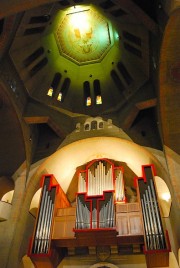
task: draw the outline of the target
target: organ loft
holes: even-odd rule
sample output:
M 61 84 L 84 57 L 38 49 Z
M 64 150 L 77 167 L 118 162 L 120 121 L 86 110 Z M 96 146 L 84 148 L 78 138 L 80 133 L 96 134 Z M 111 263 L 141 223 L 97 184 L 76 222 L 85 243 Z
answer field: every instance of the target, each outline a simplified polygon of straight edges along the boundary
M 30 240 L 28 254 L 36 268 L 42 268 L 45 260 L 47 267 L 56 267 L 68 251 L 81 247 L 88 252 L 94 247 L 98 253 L 98 250 L 103 248 L 105 256 L 114 251 L 118 253 L 129 250 L 133 254 L 135 250 L 145 254 L 147 267 L 168 267 L 169 263 L 169 258 L 170 246 L 168 234 L 164 227 L 158 202 L 157 193 L 154 177 L 156 172 L 154 165 L 146 165 L 142 166 L 142 177 L 134 177 L 134 186 L 136 190 L 136 198 L 132 199 L 127 198 L 127 191 L 128 187 L 124 178 L 124 168 L 115 164 L 112 160 L 106 159 L 96 159 L 86 164 L 84 170 L 77 170 L 77 191 L 75 195 L 75 201 L 72 206 L 68 200 L 65 194 L 53 175 L 49 174 L 43 175 L 41 181 L 41 185 L 42 189 L 38 212 L 32 238 Z

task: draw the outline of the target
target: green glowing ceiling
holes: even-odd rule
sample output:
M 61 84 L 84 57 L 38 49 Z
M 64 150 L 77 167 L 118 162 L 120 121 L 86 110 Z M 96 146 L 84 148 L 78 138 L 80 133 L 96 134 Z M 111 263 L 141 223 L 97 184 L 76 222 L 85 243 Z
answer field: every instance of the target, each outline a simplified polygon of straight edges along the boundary
M 113 37 L 110 23 L 99 13 L 91 7 L 74 7 L 66 10 L 64 17 L 61 16 L 54 28 L 54 33 L 56 41 L 60 54 L 80 65 L 85 64 L 97 62 L 101 61 L 111 47 L 113 43 Z

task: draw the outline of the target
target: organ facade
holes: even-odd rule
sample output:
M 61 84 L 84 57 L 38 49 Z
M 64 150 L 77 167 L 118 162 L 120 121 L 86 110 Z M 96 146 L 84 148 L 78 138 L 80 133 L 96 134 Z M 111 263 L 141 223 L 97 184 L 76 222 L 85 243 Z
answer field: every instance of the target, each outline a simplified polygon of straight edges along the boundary
M 77 178 L 77 191 L 74 205 L 70 204 L 67 197 L 53 175 L 44 175 L 42 179 L 42 192 L 35 226 L 33 236 L 30 242 L 29 251 L 29 255 L 33 262 L 38 268 L 43 267 L 43 262 L 45 259 L 50 267 L 56 267 L 64 255 L 64 247 L 68 250 L 74 248 L 86 248 L 87 254 L 91 247 L 99 248 L 97 247 L 107 246 L 110 252 L 116 248 L 117 253 L 121 255 L 121 251 L 128 250 L 130 254 L 135 254 L 134 249 L 138 247 L 138 252 L 146 255 L 147 268 L 158 267 L 168 267 L 170 246 L 167 232 L 164 229 L 154 181 L 155 169 L 153 165 L 147 165 L 142 167 L 142 177 L 136 177 L 134 180 L 137 192 L 137 200 L 132 202 L 127 199 L 126 194 L 126 182 L 124 179 L 124 171 L 122 166 L 116 166 L 112 160 L 106 159 L 96 159 L 86 164 L 83 170 L 78 171 Z

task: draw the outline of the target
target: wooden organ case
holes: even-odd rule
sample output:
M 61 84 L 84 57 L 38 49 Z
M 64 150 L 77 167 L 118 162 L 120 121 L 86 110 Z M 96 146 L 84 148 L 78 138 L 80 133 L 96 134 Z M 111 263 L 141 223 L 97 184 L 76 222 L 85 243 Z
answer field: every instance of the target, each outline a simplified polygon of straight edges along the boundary
M 78 248 L 96 248 L 104 246 L 108 246 L 118 254 L 131 254 L 142 253 L 142 247 L 144 244 L 144 251 L 148 268 L 159 267 L 168 267 L 169 255 L 170 248 L 169 241 L 164 230 L 159 209 L 154 182 L 154 169 L 152 165 L 142 166 L 143 175 L 142 178 L 136 178 L 138 202 L 129 202 L 126 198 L 126 193 L 123 176 L 123 168 L 120 166 L 115 166 L 113 162 L 108 159 L 96 159 L 87 164 L 85 169 L 78 173 L 78 187 L 76 195 L 76 204 L 72 207 L 65 194 L 55 179 L 53 175 L 44 175 L 41 182 L 42 189 L 41 198 L 34 230 L 33 236 L 30 242 L 29 255 L 36 267 L 41 268 L 46 261 L 46 267 L 55 268 L 64 255 L 64 250 L 68 251 Z

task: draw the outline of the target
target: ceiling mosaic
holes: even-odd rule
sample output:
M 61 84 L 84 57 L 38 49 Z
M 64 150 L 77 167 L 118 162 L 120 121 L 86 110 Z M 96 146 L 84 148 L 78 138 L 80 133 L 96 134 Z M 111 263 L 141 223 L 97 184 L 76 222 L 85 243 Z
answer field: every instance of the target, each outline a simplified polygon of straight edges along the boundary
M 85 64 L 97 62 L 102 60 L 111 47 L 113 43 L 113 36 L 111 28 L 111 24 L 99 13 L 91 7 L 75 7 L 72 9 L 68 9 L 64 17 L 60 20 L 54 32 L 56 40 L 57 45 L 59 49 L 60 54 L 64 56 L 78 64 Z

